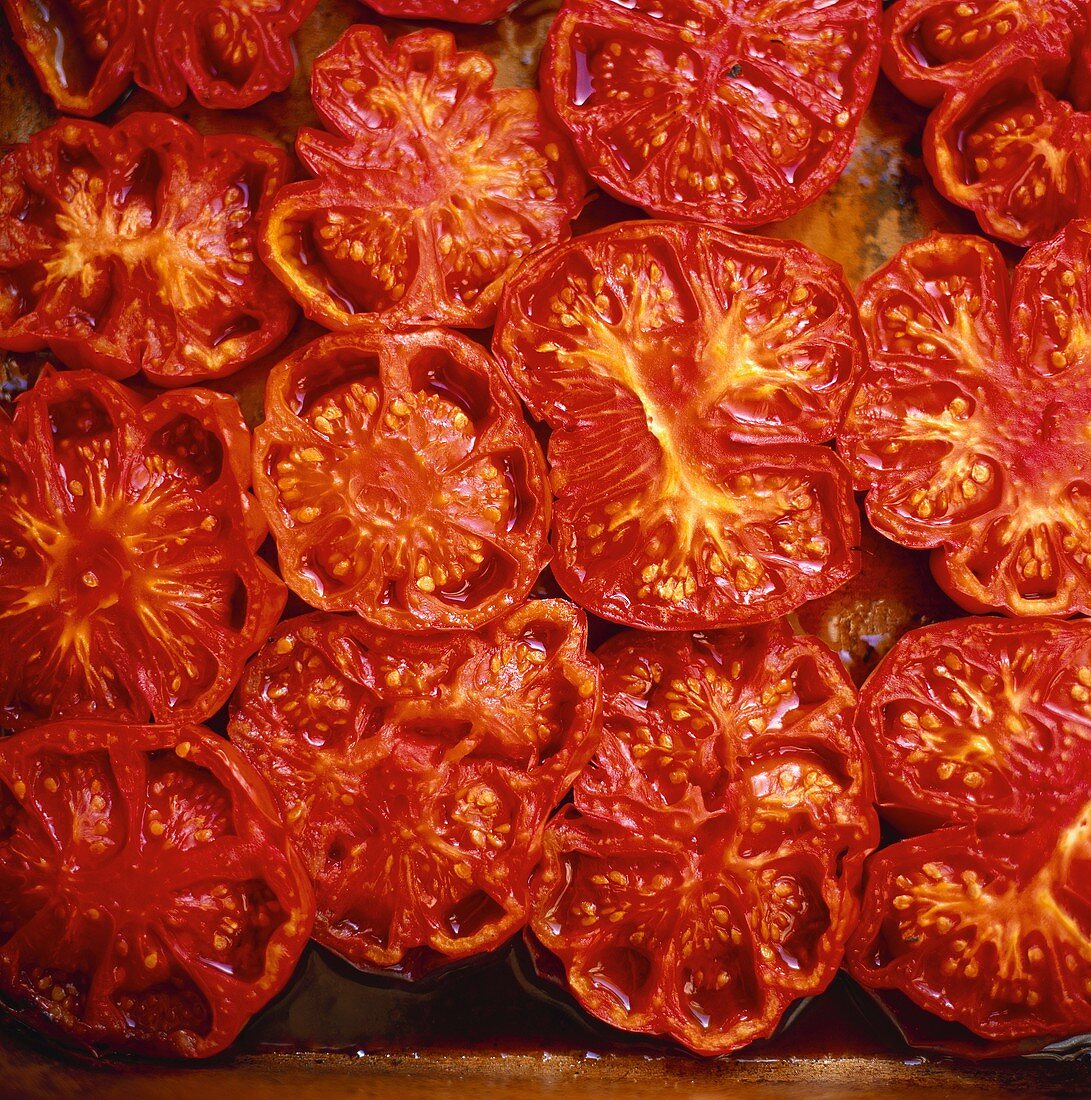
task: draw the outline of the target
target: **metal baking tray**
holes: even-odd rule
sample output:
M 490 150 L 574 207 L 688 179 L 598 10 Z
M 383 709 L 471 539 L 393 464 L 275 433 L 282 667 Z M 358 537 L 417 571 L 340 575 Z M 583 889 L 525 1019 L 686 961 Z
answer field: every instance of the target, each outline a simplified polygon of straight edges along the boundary
M 664 1043 L 625 1036 L 585 1018 L 568 998 L 538 981 L 525 948 L 517 943 L 497 954 L 434 976 L 418 987 L 361 974 L 312 944 L 287 990 L 254 1019 L 228 1053 L 204 1063 L 187 1064 L 83 1059 L 60 1051 L 18 1025 L 0 1019 L 0 1098 L 154 1097 L 158 1100 L 233 1097 L 435 1097 L 474 1088 L 478 1095 L 652 1096 L 674 1091 L 695 1097 L 775 1098 L 803 1091 L 813 1099 L 850 1095 L 897 1098 L 926 1090 L 934 1095 L 1091 1095 L 1091 1074 L 1083 1064 L 1057 1056 L 981 1061 L 911 1050 L 880 1007 L 840 976 L 827 992 L 803 1005 L 772 1039 L 729 1058 L 702 1061 Z M 764 231 L 773 236 L 798 239 L 839 262 L 853 285 L 885 261 L 904 243 L 938 228 L 974 232 L 971 217 L 942 200 L 928 181 L 919 152 L 925 113 L 902 98 L 881 78 L 848 169 L 831 191 L 801 213 Z M 353 23 L 376 22 L 393 36 L 414 25 L 379 19 L 351 0 L 322 0 L 295 39 L 300 64 L 292 87 L 243 112 L 210 112 L 189 101 L 175 112 L 202 130 L 250 130 L 291 147 L 297 127 L 315 122 L 306 88 L 311 60 Z M 895 568 L 865 547 L 865 574 L 846 591 L 840 632 L 864 636 L 905 618 L 905 608 L 927 615 L 940 598 L 921 563 L 902 550 Z M 498 64 L 498 84 L 534 86 L 541 45 L 559 0 L 529 0 L 500 22 L 486 27 L 450 27 L 461 46 L 483 50 Z M 6 25 L 0 22 L 0 150 L 53 121 L 57 114 L 39 90 Z M 251 421 L 260 416 L 264 380 L 274 356 L 215 386 L 235 393 Z M 576 227 L 579 231 L 640 213 L 598 193 Z M 107 119 L 158 104 L 136 89 L 110 111 Z

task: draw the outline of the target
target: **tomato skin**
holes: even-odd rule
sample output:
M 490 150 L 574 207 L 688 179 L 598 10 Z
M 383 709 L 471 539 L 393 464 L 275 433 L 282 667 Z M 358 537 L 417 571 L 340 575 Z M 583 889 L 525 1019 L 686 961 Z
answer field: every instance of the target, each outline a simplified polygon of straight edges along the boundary
M 83 715 L 166 722 L 202 721 L 226 701 L 246 659 L 267 636 L 286 602 L 285 586 L 255 554 L 267 529 L 249 493 L 249 436 L 234 398 L 205 391 L 171 391 L 144 405 L 119 385 L 91 372 L 47 372 L 16 403 L 13 419 L 0 422 L 0 615 L 9 659 L 0 664 L 0 727 L 19 728 L 50 718 Z
M 1010 42 L 964 87 L 950 92 L 928 118 L 924 144 L 925 162 L 936 186 L 945 197 L 973 212 L 984 232 L 1024 248 L 1050 239 L 1074 219 L 1091 216 L 1091 114 L 1074 108 L 1062 91 L 1071 62 L 1070 50 L 1026 35 Z
M 850 722 L 856 693 L 836 658 L 815 638 L 793 636 L 779 623 L 696 635 L 621 632 L 600 648 L 604 690 L 603 735 L 598 750 L 575 784 L 573 805 L 561 807 L 547 830 L 543 859 L 535 875 L 530 930 L 564 964 L 570 990 L 586 1011 L 624 1030 L 668 1036 L 698 1054 L 719 1056 L 772 1033 L 789 1005 L 826 987 L 837 971 L 846 937 L 856 921 L 862 861 L 878 840 L 870 774 Z
M 555 500 L 552 567 L 560 586 L 583 606 L 608 620 L 655 629 L 693 629 L 769 620 L 833 589 L 858 571 L 859 515 L 846 471 L 824 442 L 835 432 L 863 362 L 854 304 L 836 266 L 803 247 L 694 224 L 648 221 L 619 223 L 539 253 L 525 262 L 506 289 L 494 335 L 494 352 L 521 399 L 552 431 L 548 447 Z
M 570 224 L 587 200 L 588 184 L 562 133 L 542 116 L 536 91 L 493 87 L 496 66 L 482 53 L 458 50 L 451 33 L 423 29 L 387 44 L 380 29 L 355 25 L 315 61 L 311 79 L 312 100 L 328 131 L 302 128 L 297 135 L 297 153 L 315 179 L 289 185 L 279 192 L 263 234 L 262 257 L 310 318 L 332 329 L 366 329 L 385 325 L 483 327 L 492 323 L 503 283 L 522 257 L 540 246 L 570 236 Z
M 1078 219 L 1051 241 L 1027 252 L 1011 284 L 1000 251 L 980 238 L 941 234 L 908 245 L 859 287 L 861 318 L 871 359 L 837 440 L 859 487 L 868 489 L 867 516 L 879 531 L 905 546 L 934 550 L 933 573 L 950 596 L 967 610 L 993 609 L 1012 615 L 1075 614 L 1091 610 L 1091 582 L 1083 548 L 1091 539 L 1084 483 L 1090 475 L 1082 424 L 1089 413 L 1087 373 L 1079 338 L 1089 307 L 1086 266 L 1091 255 L 1091 225 Z
M 353 610 L 377 626 L 408 631 L 475 627 L 493 619 L 526 597 L 548 559 L 549 492 L 544 458 L 512 392 L 488 354 L 478 345 L 451 332 L 435 331 L 327 335 L 292 354 L 271 373 L 266 387 L 266 420 L 255 430 L 254 487 L 277 541 L 283 573 L 294 592 L 323 610 Z
M 1080 1034 L 1091 1028 L 1091 966 L 1082 919 L 1088 904 L 1085 885 L 1091 853 L 1091 626 L 1084 620 L 967 618 L 915 630 L 900 640 L 862 689 L 856 725 L 875 767 L 882 815 L 901 829 L 920 834 L 887 847 L 869 859 L 862 920 L 846 954 L 850 973 L 870 989 L 897 989 L 922 1008 L 993 1042 Z
M 255 256 L 258 224 L 273 193 L 287 173 L 287 155 L 272 143 L 240 133 L 205 137 L 180 120 L 164 114 L 135 113 L 113 127 L 68 119 L 39 132 L 0 161 L 0 347 L 21 351 L 48 348 L 68 366 L 93 368 L 120 379 L 142 370 L 150 381 L 167 387 L 227 375 L 281 342 L 293 324 L 294 306 Z
M 0 741 L 0 994 L 14 1015 L 61 1040 L 102 1049 L 168 1057 L 208 1057 L 231 1043 L 249 1018 L 284 987 L 309 938 L 314 918 L 314 896 L 303 865 L 288 838 L 267 786 L 234 747 L 201 726 L 134 726 L 102 721 L 65 721 L 39 726 Z
M 16 41 L 29 62 L 41 86 L 62 113 L 83 117 L 99 115 L 121 96 L 133 80 L 168 107 L 180 106 L 189 91 L 203 107 L 220 109 L 245 108 L 288 86 L 294 72 L 291 38 L 318 0 L 266 0 L 259 6 L 247 0 L 66 0 L 45 7 L 28 0 L 0 0 Z
M 586 617 L 564 600 L 534 600 L 480 631 L 408 636 L 376 630 L 354 617 L 316 613 L 284 622 L 244 675 L 234 702 L 228 735 L 272 785 L 317 888 L 318 910 L 315 939 L 360 967 L 395 970 L 412 977 L 449 961 L 491 951 L 525 924 L 529 875 L 539 855 L 546 820 L 589 757 L 598 739 L 602 708 L 598 664 L 586 651 Z
M 830 188 L 847 163 L 879 70 L 881 8 L 874 0 L 839 0 L 821 5 L 757 5 L 726 0 L 637 0 L 623 5 L 607 0 L 566 0 L 551 28 L 542 59 L 543 86 L 554 114 L 568 130 L 587 170 L 605 191 L 654 215 L 702 220 L 735 227 L 756 227 L 787 218 Z
M 1064 0 L 1016 0 L 979 0 L 970 4 L 960 0 L 899 0 L 884 11 L 882 67 L 885 74 L 905 96 L 924 106 L 935 106 L 947 94 L 973 83 L 996 55 L 1006 50 L 1010 43 L 1030 35 L 1049 44 L 1046 49 L 1068 50 L 1087 17 L 1081 5 Z
M 515 5 L 516 0 L 376 0 L 368 5 L 382 15 L 392 18 L 420 20 L 437 20 L 465 24 L 479 24 L 490 23 L 500 18 Z

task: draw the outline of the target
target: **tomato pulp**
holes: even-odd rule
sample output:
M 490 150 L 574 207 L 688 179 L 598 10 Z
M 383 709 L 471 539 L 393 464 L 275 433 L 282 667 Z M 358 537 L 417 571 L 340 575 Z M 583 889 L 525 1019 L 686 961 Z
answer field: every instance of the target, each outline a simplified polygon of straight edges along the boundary
M 230 1045 L 248 1019 L 286 984 L 307 942 L 314 917 L 313 891 L 265 786 L 235 748 L 201 727 L 136 725 L 98 721 L 73 721 L 42 725 L 0 741 L 0 992 L 16 1015 L 62 1039 L 112 1050 L 162 1056 L 207 1057 Z
M 692 224 L 649 221 L 617 224 L 540 253 L 524 264 L 507 288 L 494 336 L 494 350 L 518 393 L 551 430 L 548 449 L 555 495 L 553 572 L 564 590 L 586 608 L 618 623 L 655 628 L 695 628 L 769 620 L 836 588 L 858 570 L 859 517 L 845 468 L 823 443 L 833 437 L 862 364 L 863 351 L 854 303 L 837 267 L 804 247 Z
M 271 784 L 315 883 L 319 905 L 315 939 L 359 966 L 398 970 L 409 975 L 498 947 L 526 923 L 529 875 L 538 859 L 546 820 L 589 757 L 598 737 L 601 708 L 598 664 L 586 653 L 586 625 L 582 612 L 562 600 L 534 600 L 479 631 L 407 636 L 369 628 L 357 618 L 318 613 L 284 622 L 242 680 L 233 708 L 229 735 Z

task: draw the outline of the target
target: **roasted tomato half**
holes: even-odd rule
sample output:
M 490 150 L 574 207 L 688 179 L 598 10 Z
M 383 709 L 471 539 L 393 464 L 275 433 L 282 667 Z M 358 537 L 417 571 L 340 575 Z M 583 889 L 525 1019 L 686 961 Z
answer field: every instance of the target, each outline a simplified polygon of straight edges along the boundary
M 176 391 L 144 405 L 119 385 L 91 372 L 47 373 L 17 401 L 13 419 L 0 418 L 0 633 L 4 651 L 0 666 L 0 727 L 19 727 L 49 718 L 89 714 L 159 722 L 204 720 L 226 701 L 246 659 L 265 639 L 284 606 L 286 593 L 278 578 L 254 554 L 266 531 L 257 506 L 246 490 L 249 479 L 249 438 L 235 399 L 206 391 Z
M 459 335 L 438 331 L 328 335 L 303 348 L 274 369 L 266 386 L 266 420 L 255 430 L 254 487 L 277 541 L 282 571 L 290 586 L 309 603 L 325 610 L 354 610 L 376 625 L 401 630 L 472 627 L 491 620 L 526 597 L 548 559 L 549 489 L 543 456 L 515 397 L 486 350 Z
M 555 494 L 554 573 L 566 592 L 597 615 L 639 627 L 695 628 L 771 619 L 835 588 L 858 570 L 859 517 L 846 470 L 822 442 L 831 438 L 846 406 L 864 354 L 853 301 L 835 265 L 798 244 L 741 236 L 709 226 L 648 221 L 616 224 L 527 260 L 508 286 L 496 330 L 494 348 L 520 396 L 552 430 L 549 451 Z
M 92 122 L 63 121 L 40 132 L 0 161 L 0 347 L 24 351 L 47 347 L 67 365 L 93 368 L 120 379 L 142 369 L 151 382 L 168 386 L 229 374 L 283 340 L 296 314 L 291 301 L 257 257 L 258 225 L 269 199 L 286 175 L 287 155 L 271 143 L 239 133 L 205 137 L 178 119 L 162 114 L 137 113 L 111 128 Z
M 1073 790 L 1091 790 L 1091 664 L 1091 622 L 1038 619 L 1016 621 L 991 618 L 964 618 L 925 627 L 907 634 L 882 662 L 863 689 L 856 724 L 874 763 L 881 811 L 905 832 L 915 833 L 947 823 L 974 824 L 981 830 L 1019 829 L 1036 816 L 1050 816 L 1050 806 L 1071 799 Z
M 604 730 L 597 754 L 575 783 L 574 804 L 559 811 L 547 829 L 543 859 L 532 886 L 532 933 L 564 963 L 569 987 L 585 1010 L 619 1028 L 670 1037 L 701 1054 L 723 1054 L 772 1033 L 789 1005 L 826 987 L 839 967 L 846 937 L 856 922 L 862 862 L 878 838 L 869 775 L 850 721 L 856 692 L 835 656 L 813 637 L 793 636 L 779 624 L 698 635 L 620 633 L 597 652 L 603 664 Z
M 992 1040 L 1075 1035 L 1091 1028 L 1091 623 L 1054 620 L 1006 621 L 992 618 L 959 620 L 913 632 L 901 640 L 862 689 L 858 725 L 875 762 L 884 813 L 904 828 L 938 829 L 890 845 L 869 860 L 862 922 L 848 949 L 849 970 L 864 986 L 899 990 L 920 1006 Z
M 436 20 L 469 24 L 480 24 L 496 21 L 519 0 L 370 0 L 367 5 L 384 16 L 402 19 L 425 20 Z
M 952 201 L 973 211 L 985 232 L 1025 248 L 1051 238 L 1073 218 L 1091 216 L 1091 112 L 1074 109 L 1072 99 L 1080 79 L 1091 84 L 1091 57 L 1084 55 L 1082 79 L 1070 66 L 1070 53 L 1028 33 L 1009 42 L 960 89 L 947 96 L 929 118 L 924 141 L 925 160 L 937 188 Z
M 1091 605 L 1091 462 L 1086 429 L 1091 415 L 1091 361 L 1086 334 L 1091 325 L 1091 223 L 1079 221 L 1050 242 L 1030 250 L 1017 269 L 1012 289 L 1001 253 L 982 238 L 940 234 L 909 244 L 860 287 L 861 315 L 871 363 L 855 396 L 838 443 L 861 487 L 870 488 L 866 511 L 878 530 L 907 547 L 934 548 L 933 569 L 942 586 L 967 610 L 997 609 L 1016 615 L 1090 613 Z
M 263 257 L 310 317 L 332 328 L 374 327 L 375 323 L 480 327 L 492 324 L 503 283 L 522 257 L 543 244 L 569 237 L 570 223 L 586 201 L 587 182 L 562 134 L 543 120 L 535 91 L 492 87 L 496 67 L 483 53 L 459 52 L 449 32 L 419 31 L 387 45 L 377 27 L 359 26 L 350 28 L 312 67 L 311 90 L 316 110 L 330 132 L 302 128 L 296 142 L 299 156 L 316 180 L 288 185 L 278 195 L 263 236 Z
M 538 859 L 546 820 L 587 760 L 599 735 L 600 705 L 598 663 L 587 655 L 584 614 L 563 600 L 533 600 L 482 631 L 408 637 L 374 630 L 356 618 L 318 613 L 283 623 L 245 675 L 236 698 L 229 735 L 273 786 L 317 888 L 316 939 L 359 966 L 402 969 L 409 974 L 497 947 L 525 924 L 529 875 Z
M 1036 42 L 1050 50 L 1068 50 L 1087 21 L 1086 7 L 1077 0 L 899 0 L 884 12 L 882 65 L 885 73 L 907 97 L 923 105 L 934 106 L 949 92 L 961 89 L 976 80 L 996 55 L 1030 33 Z
M 289 840 L 267 787 L 234 747 L 202 727 L 123 725 L 98 720 L 46 724 L 0 741 L 0 997 L 15 1014 L 33 1026 L 70 1041 L 115 1050 L 162 1056 L 206 1057 L 225 1048 L 248 1020 L 286 984 L 310 935 L 314 914 L 313 892 L 304 867 Z
M 290 38 L 313 8 L 317 0 L 51 0 L 47 5 L 34 0 L 0 0 L 13 34 L 46 93 L 62 113 L 90 117 L 106 110 L 134 81 L 168 106 L 179 106 L 189 91 L 208 108 L 243 108 L 287 87 L 295 70 Z
M 653 0 L 567 0 L 551 28 L 543 60 L 543 83 L 555 114 L 567 128 L 588 171 L 610 193 L 661 215 L 702 219 L 735 226 L 759 226 L 796 213 L 829 188 L 849 161 L 859 123 L 875 86 L 880 54 L 880 5 L 875 0 Z

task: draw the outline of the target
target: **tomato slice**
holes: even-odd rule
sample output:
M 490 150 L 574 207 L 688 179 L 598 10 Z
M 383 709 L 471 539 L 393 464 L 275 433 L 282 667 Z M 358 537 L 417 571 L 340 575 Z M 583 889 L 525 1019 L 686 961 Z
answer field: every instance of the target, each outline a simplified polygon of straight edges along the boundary
M 315 939 L 359 966 L 400 969 L 408 974 L 498 947 L 525 923 L 529 874 L 539 855 L 546 820 L 590 755 L 598 736 L 600 705 L 598 664 L 586 654 L 586 623 L 582 612 L 562 600 L 533 600 L 481 631 L 405 637 L 372 629 L 356 618 L 317 613 L 283 623 L 245 675 L 236 697 L 229 736 L 273 786 L 316 885 L 318 907 Z
M 1091 623 L 1044 619 L 1015 622 L 986 618 L 955 621 L 913 632 L 900 641 L 862 690 L 858 725 L 876 766 L 883 814 L 905 828 L 932 830 L 884 849 L 870 860 L 862 921 L 846 956 L 852 973 L 867 987 L 899 990 L 922 1008 L 992 1040 L 1081 1034 L 1091 1029 L 1091 952 L 1089 944 L 1091 848 Z
M 551 29 L 543 59 L 543 84 L 556 115 L 567 128 L 588 171 L 611 194 L 661 215 L 702 219 L 735 226 L 756 226 L 782 219 L 802 209 L 830 187 L 849 161 L 859 123 L 875 86 L 880 56 L 880 6 L 876 0 L 696 0 L 566 0 Z
M 904 95 L 922 105 L 935 106 L 946 94 L 974 83 L 992 60 L 1014 42 L 1032 36 L 1050 50 L 1069 50 L 1078 31 L 1082 31 L 1087 18 L 1084 6 L 1072 0 L 899 0 L 884 11 L 882 69 Z M 1023 57 L 1029 55 L 1023 43 Z
M 0 0 L 0 4 L 11 30 L 12 40 L 20 47 L 44 91 L 62 112 L 86 117 L 100 113 L 121 95 L 130 82 L 134 50 L 134 5 L 128 0 L 62 0 L 46 5 L 27 0 Z
M 856 919 L 862 862 L 878 838 L 866 761 L 850 726 L 855 691 L 836 658 L 815 638 L 794 637 L 780 624 L 695 635 L 620 633 L 597 651 L 603 665 L 604 728 L 599 750 L 574 785 L 574 805 L 563 807 L 548 826 L 542 863 L 532 885 L 531 930 L 563 962 L 571 991 L 586 1010 L 618 1028 L 670 1037 L 700 1054 L 723 1054 L 772 1033 L 789 1005 L 826 987 L 837 971 L 846 937 Z
M 1091 1027 L 1091 961 L 1088 950 L 1088 913 L 1091 903 L 1084 876 L 1091 870 L 1091 802 L 1086 803 L 1029 832 L 979 834 L 972 826 L 952 827 L 890 846 L 872 858 L 862 921 L 846 956 L 853 977 L 867 986 L 895 988 L 943 1019 L 959 1022 L 981 1036 L 999 1041 L 1031 1036 L 1042 1038 L 1083 1034 Z
M 859 518 L 847 474 L 828 448 L 817 445 L 831 437 L 850 396 L 863 357 L 854 304 L 837 267 L 800 245 L 737 235 L 709 226 L 649 221 L 616 224 L 528 259 L 509 285 L 497 324 L 494 349 L 520 396 L 552 430 L 549 453 L 556 496 L 553 572 L 566 592 L 594 613 L 626 624 L 662 628 L 690 628 L 769 620 L 837 587 L 858 570 Z
M 1091 255 L 1091 223 L 1077 220 L 1053 240 L 1026 253 L 1011 288 L 1001 253 L 980 238 L 938 234 L 908 245 L 860 287 L 861 315 L 871 360 L 838 441 L 859 485 L 869 489 L 867 513 L 878 530 L 906 546 L 935 549 L 933 565 L 937 579 L 957 602 L 972 612 L 992 608 L 1019 615 L 1087 613 L 1091 606 L 1091 576 L 1086 555 L 1091 543 L 1091 469 L 1084 429 L 1091 412 L 1088 366 L 1081 345 L 1091 312 L 1087 271 Z
M 67 365 L 93 368 L 120 379 L 142 370 L 150 381 L 167 386 L 229 374 L 278 344 L 292 327 L 294 306 L 256 256 L 258 221 L 287 170 L 286 154 L 271 143 L 242 134 L 203 137 L 186 124 L 165 114 L 137 113 L 113 127 L 67 120 L 41 131 L 0 161 L 0 347 L 23 351 L 47 347 Z
M 246 660 L 267 636 L 285 604 L 285 586 L 254 554 L 266 530 L 248 486 L 248 435 L 235 400 L 209 391 L 175 391 L 143 406 L 119 385 L 90 372 L 47 373 L 17 401 L 12 420 L 0 420 L 0 625 L 6 656 L 0 664 L 0 726 L 18 728 L 51 717 L 87 715 L 167 722 L 205 719 L 225 702 Z
M 884 815 L 910 833 L 948 823 L 975 824 L 980 829 L 1018 829 L 1033 819 L 1042 819 L 1088 785 L 1087 770 L 1091 762 L 1091 703 L 1091 623 L 1041 619 L 1019 621 L 984 618 L 964 618 L 912 631 L 899 641 L 869 680 L 862 696 L 856 724 L 875 765 L 877 787 Z
M 388 45 L 377 27 L 355 26 L 314 63 L 310 88 L 315 107 L 330 132 L 302 128 L 297 138 L 297 152 L 316 180 L 286 186 L 278 195 L 264 233 L 262 256 L 310 317 L 332 328 L 368 328 L 380 323 L 481 327 L 492 323 L 503 283 L 520 258 L 543 244 L 569 237 L 571 222 L 586 201 L 587 183 L 562 135 L 543 119 L 535 91 L 492 87 L 496 67 L 483 53 L 457 51 L 453 35 L 438 31 L 417 31 Z
M 205 108 L 244 108 L 288 86 L 295 71 L 291 38 L 318 0 L 125 0 L 51 0 L 48 5 L 32 0 L 0 0 L 14 36 L 43 88 L 61 112 L 87 117 L 97 115 L 111 105 L 134 80 L 168 106 L 180 106 L 189 90 Z
M 272 93 L 286 90 L 296 72 L 292 36 L 316 6 L 318 0 L 159 0 L 154 23 L 148 18 L 137 39 L 134 80 L 168 106 L 180 106 L 189 90 L 203 107 L 215 109 L 236 109 L 251 106 Z M 139 12 L 147 0 L 140 0 L 136 5 Z
M 1040 44 L 1036 37 L 1024 36 L 1013 41 L 964 88 L 947 96 L 929 118 L 925 136 L 925 160 L 936 186 L 950 200 L 973 211 L 984 231 L 1023 248 L 1050 239 L 1073 218 L 1091 216 L 1091 113 L 1074 109 L 1062 80 L 1071 60 L 1067 50 Z
M 382 15 L 398 19 L 437 20 L 466 24 L 490 23 L 498 19 L 514 6 L 517 0 L 376 0 L 368 5 Z
M 166 1056 L 207 1057 L 227 1047 L 252 1015 L 286 984 L 308 940 L 314 917 L 313 890 L 264 784 L 235 748 L 202 727 L 125 725 L 102 721 L 67 721 L 44 725 L 0 741 L 0 994 L 17 1017 L 62 1039 L 114 1050 Z
M 312 605 L 328 610 L 354 610 L 378 626 L 406 630 L 470 627 L 489 621 L 526 597 L 548 559 L 549 489 L 543 456 L 514 396 L 485 350 L 455 333 L 438 331 L 327 335 L 293 354 L 272 371 L 266 389 L 266 421 L 255 430 L 255 489 L 278 543 L 281 567 L 290 586 Z

